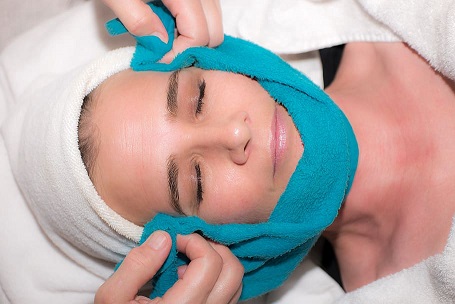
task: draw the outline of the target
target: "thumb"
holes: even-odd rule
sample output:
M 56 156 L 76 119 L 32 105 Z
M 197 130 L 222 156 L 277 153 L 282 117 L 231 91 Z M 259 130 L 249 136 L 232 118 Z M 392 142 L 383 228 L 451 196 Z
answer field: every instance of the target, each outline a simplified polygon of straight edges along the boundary
M 125 303 L 136 298 L 139 289 L 147 283 L 156 273 L 162 265 L 168 256 L 172 242 L 169 234 L 163 231 L 155 231 L 142 245 L 131 250 L 115 273 L 101 286 L 96 295 L 95 299 L 95 303 Z
M 145 36 L 152 35 L 156 36 L 166 43 L 168 40 L 168 35 L 166 29 L 157 15 L 151 10 L 149 6 L 140 0 L 102 0 L 106 5 L 112 9 L 112 10 L 132 35 L 139 36 Z

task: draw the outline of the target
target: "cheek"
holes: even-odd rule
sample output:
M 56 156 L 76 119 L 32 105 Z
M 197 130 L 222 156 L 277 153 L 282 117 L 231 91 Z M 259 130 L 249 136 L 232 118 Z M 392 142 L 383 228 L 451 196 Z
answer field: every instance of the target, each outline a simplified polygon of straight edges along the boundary
M 256 178 L 254 183 L 249 179 L 238 179 L 234 182 L 227 177 L 215 185 L 217 185 L 212 194 L 207 196 L 206 204 L 204 210 L 200 215 L 207 221 L 217 223 L 256 223 L 266 221 L 269 217 L 278 199 L 275 194 Z

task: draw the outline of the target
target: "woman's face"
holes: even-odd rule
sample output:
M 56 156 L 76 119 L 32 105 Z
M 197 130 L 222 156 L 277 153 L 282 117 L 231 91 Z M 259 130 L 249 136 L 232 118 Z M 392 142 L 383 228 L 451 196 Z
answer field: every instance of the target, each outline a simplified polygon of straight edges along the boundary
M 303 146 L 298 133 L 290 117 L 282 106 L 278 105 L 258 83 L 244 76 L 226 72 L 188 68 L 172 73 L 123 71 L 105 81 L 96 91 L 92 117 L 97 129 L 94 139 L 99 148 L 93 170 L 92 179 L 99 194 L 110 207 L 125 218 L 139 225 L 146 224 L 157 212 L 175 215 L 196 215 L 211 223 L 258 222 L 267 220 L 284 190 L 303 152 Z

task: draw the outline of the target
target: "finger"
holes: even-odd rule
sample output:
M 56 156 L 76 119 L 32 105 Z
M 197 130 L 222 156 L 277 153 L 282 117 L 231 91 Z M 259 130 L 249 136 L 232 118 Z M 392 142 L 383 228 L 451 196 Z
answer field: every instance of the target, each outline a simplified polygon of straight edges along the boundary
M 140 0 L 102 0 L 106 5 L 112 9 L 112 10 L 125 26 L 131 34 L 138 36 L 154 35 L 161 39 L 163 42 L 167 43 L 168 39 L 167 31 L 158 16 L 151 10 L 149 6 Z
M 201 0 L 165 0 L 162 1 L 176 20 L 176 25 L 179 35 L 189 40 L 194 41 L 194 45 L 207 45 L 209 36 L 208 32 L 206 19 L 202 5 Z
M 164 0 L 163 2 L 169 10 L 176 20 L 176 25 L 178 33 L 174 41 L 172 50 L 165 55 L 161 61 L 168 63 L 178 54 L 182 52 L 189 47 L 194 46 L 201 46 L 208 45 L 209 41 L 209 34 L 206 17 L 200 0 Z
M 178 274 L 178 278 L 181 279 L 183 278 L 184 273 L 185 273 L 188 266 L 187 265 L 183 265 L 179 267 L 178 268 L 177 270 Z
M 128 304 L 152 304 L 159 303 L 159 299 L 154 300 L 150 300 L 149 298 L 142 296 L 138 296 L 132 301 L 128 302 Z
M 160 231 L 155 231 L 144 244 L 131 250 L 115 273 L 99 288 L 95 298 L 95 303 L 124 303 L 135 299 L 139 289 L 143 286 L 153 277 L 164 262 L 168 255 L 171 247 L 171 238 L 166 232 Z
M 224 38 L 223 24 L 222 19 L 222 15 L 220 2 L 217 0 L 202 0 L 202 6 L 206 19 L 209 37 L 209 41 L 207 45 L 210 47 L 215 47 L 219 45 L 223 42 Z
M 238 303 L 242 292 L 243 287 L 242 283 L 236 293 L 233 297 L 229 303 L 230 304 L 234 304 Z
M 177 249 L 188 257 L 191 261 L 185 271 L 182 278 L 177 281 L 171 289 L 169 289 L 163 297 L 163 301 L 178 303 L 178 302 L 193 303 L 205 303 L 217 280 L 222 268 L 222 260 L 220 256 L 207 241 L 201 236 L 197 234 L 193 234 L 185 236 L 178 236 L 177 241 Z
M 194 14 L 179 14 L 176 22 L 179 35 L 174 42 L 172 51 L 174 56 L 192 46 L 205 46 L 214 47 L 222 43 L 224 36 L 222 23 L 221 10 L 219 2 L 215 0 L 202 0 L 202 2 L 196 1 L 187 1 L 188 10 L 193 10 Z M 195 19 L 196 15 L 198 19 Z
M 237 303 L 241 293 L 242 287 L 242 281 L 244 273 L 244 269 L 243 266 L 234 254 L 225 246 L 210 242 L 212 246 L 222 258 L 223 263 L 222 270 L 214 287 L 207 300 L 207 303 Z
M 178 16 L 176 21 L 179 34 L 174 41 L 172 50 L 165 55 L 161 61 L 167 63 L 171 62 L 175 56 L 190 47 L 197 46 L 205 46 L 214 47 L 220 45 L 224 39 L 221 8 L 220 4 L 218 0 L 196 0 L 185 1 L 186 8 L 182 8 L 177 1 L 173 1 L 165 0 L 174 16 Z M 191 14 L 186 13 L 190 10 L 193 10 Z

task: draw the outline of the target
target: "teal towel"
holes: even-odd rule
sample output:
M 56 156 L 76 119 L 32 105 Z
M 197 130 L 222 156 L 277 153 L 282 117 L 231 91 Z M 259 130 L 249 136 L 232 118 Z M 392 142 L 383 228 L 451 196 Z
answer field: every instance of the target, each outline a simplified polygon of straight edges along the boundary
M 188 49 L 176 57 L 171 64 L 156 63 L 172 46 L 172 38 L 167 45 L 155 37 L 137 37 L 137 47 L 130 66 L 135 70 L 170 71 L 192 66 L 204 69 L 221 70 L 246 75 L 258 81 L 267 92 L 278 102 L 284 105 L 292 117 L 305 145 L 305 151 L 285 191 L 268 221 L 256 224 L 226 224 L 220 225 L 210 224 L 197 217 L 175 217 L 164 214 L 158 214 L 145 226 L 141 243 L 155 230 L 165 230 L 172 236 L 173 244 L 170 255 L 154 279 L 155 288 L 150 297 L 162 296 L 177 280 L 177 267 L 189 261 L 176 250 L 176 235 L 197 232 L 219 243 L 227 245 L 239 259 L 245 268 L 241 301 L 261 295 L 281 285 L 309 251 L 323 230 L 332 223 L 351 185 L 357 165 L 358 151 L 357 143 L 351 127 L 345 116 L 327 95 L 306 77 L 272 53 L 252 43 L 225 35 L 225 41 L 217 48 L 197 47 Z M 163 19 L 169 33 L 174 33 L 174 21 L 168 11 L 159 2 L 149 6 Z M 111 33 L 120 33 L 126 31 L 118 20 L 112 20 L 106 26 Z

